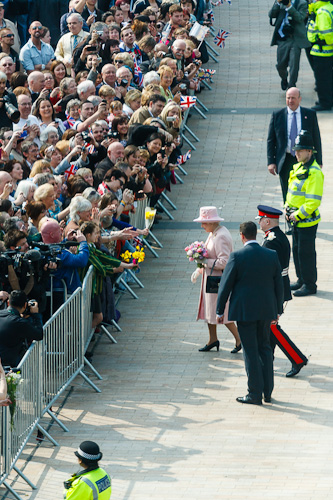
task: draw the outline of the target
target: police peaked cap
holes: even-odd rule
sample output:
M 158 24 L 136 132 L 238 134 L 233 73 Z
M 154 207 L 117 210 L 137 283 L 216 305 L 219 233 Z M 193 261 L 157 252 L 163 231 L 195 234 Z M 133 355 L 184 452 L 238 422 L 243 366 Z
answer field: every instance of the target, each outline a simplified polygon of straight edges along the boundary
M 259 205 L 257 206 L 258 212 L 258 216 L 254 217 L 257 219 L 261 219 L 263 217 L 278 219 L 283 213 L 282 211 L 269 206 L 263 205 Z
M 80 445 L 77 451 L 73 453 L 77 456 L 77 457 L 86 461 L 97 461 L 101 459 L 103 455 L 102 454 L 99 447 L 95 442 L 89 441 L 85 441 L 80 444 Z
M 295 140 L 295 144 L 293 148 L 294 151 L 299 150 L 311 150 L 316 153 L 314 146 L 312 136 L 309 131 L 305 130 L 301 130 L 299 134 L 296 138 Z

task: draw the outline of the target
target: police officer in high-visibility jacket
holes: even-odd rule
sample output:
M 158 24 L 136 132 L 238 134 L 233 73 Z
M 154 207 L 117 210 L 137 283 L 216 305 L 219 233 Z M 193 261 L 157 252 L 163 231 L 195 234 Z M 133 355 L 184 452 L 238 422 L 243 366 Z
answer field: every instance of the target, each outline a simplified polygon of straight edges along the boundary
M 296 282 L 291 284 L 291 290 L 294 290 L 293 295 L 297 297 L 305 296 L 315 294 L 317 290 L 317 275 L 315 241 L 318 225 L 321 219 L 319 209 L 322 200 L 324 176 L 320 167 L 313 156 L 315 152 L 311 134 L 305 130 L 301 130 L 295 141 L 294 149 L 299 163 L 294 165 L 289 177 L 288 190 L 285 207 L 287 220 L 292 224 L 293 256 L 297 278 Z
M 316 88 L 319 100 L 312 109 L 318 111 L 331 110 L 333 102 L 332 96 L 333 92 L 333 78 L 332 74 L 333 68 L 333 5 L 328 1 L 315 1 L 309 4 L 309 20 L 307 34 L 308 39 L 312 44 L 312 48 L 310 52 L 312 58 L 316 84 Z
M 109 500 L 111 496 L 111 481 L 110 477 L 106 471 L 98 466 L 98 461 L 103 457 L 97 444 L 91 441 L 85 441 L 80 444 L 78 449 L 75 453 L 82 470 L 75 474 L 68 480 L 64 482 L 65 490 L 64 495 L 64 499 L 77 500 Z

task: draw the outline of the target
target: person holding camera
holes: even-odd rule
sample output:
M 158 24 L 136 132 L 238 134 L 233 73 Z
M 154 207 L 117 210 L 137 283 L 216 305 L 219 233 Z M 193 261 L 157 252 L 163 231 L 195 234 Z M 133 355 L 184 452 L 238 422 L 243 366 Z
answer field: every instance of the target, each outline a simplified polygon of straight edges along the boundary
M 30 343 L 34 340 L 43 340 L 43 328 L 41 316 L 39 313 L 38 304 L 35 300 L 28 301 L 27 297 L 24 291 L 18 290 L 13 290 L 10 295 L 9 300 L 9 306 L 6 310 L 0 311 L 0 356 L 4 365 L 15 367 L 18 365 L 27 347 L 26 342 Z
M 7 77 L 4 72 L 0 71 L 0 128 L 4 127 L 8 127 L 13 130 L 13 123 L 17 123 L 20 118 L 20 113 L 18 109 L 16 95 L 6 89 Z
M 306 28 L 304 23 L 307 16 L 307 4 L 306 0 L 276 0 L 269 13 L 270 23 L 274 27 L 274 31 L 271 43 L 271 46 L 277 45 L 277 63 L 276 68 L 281 79 L 281 89 L 284 90 L 296 86 L 298 76 L 301 51 L 302 48 L 306 48 L 310 46 L 306 34 Z M 288 77 L 288 66 L 289 68 L 289 80 Z

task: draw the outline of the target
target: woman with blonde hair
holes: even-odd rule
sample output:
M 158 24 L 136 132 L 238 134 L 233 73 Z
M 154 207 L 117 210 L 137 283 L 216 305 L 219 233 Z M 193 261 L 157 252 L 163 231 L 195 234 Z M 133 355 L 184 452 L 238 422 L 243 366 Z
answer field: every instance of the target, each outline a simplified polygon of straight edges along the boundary
M 159 85 L 157 84 L 149 84 L 143 89 L 141 97 L 141 106 L 146 106 L 150 98 L 153 94 L 161 94 L 161 89 Z
M 134 112 L 135 111 L 141 106 L 141 97 L 142 95 L 140 91 L 136 89 L 134 89 L 127 92 L 124 99 L 125 100 L 125 104 L 123 106 L 123 113 L 124 113 L 130 118 Z
M 98 93 L 99 96 L 103 99 L 107 101 L 107 109 L 109 109 L 111 103 L 114 99 L 116 95 L 114 89 L 108 85 L 102 85 L 99 90 Z
M 54 208 L 55 192 L 54 187 L 50 184 L 47 183 L 42 185 L 37 188 L 34 194 L 34 200 L 37 201 L 44 203 L 46 210 L 49 211 L 49 209 Z
M 182 121 L 182 117 L 181 110 L 180 106 L 173 101 L 169 101 L 163 109 L 160 116 L 166 126 L 166 130 L 175 138 L 179 135 L 179 131 Z
M 158 69 L 158 75 L 159 73 L 161 79 L 160 86 L 161 95 L 164 96 L 167 101 L 172 100 L 173 100 L 178 103 L 180 102 L 180 92 L 179 92 L 174 96 L 171 91 L 170 88 L 172 84 L 174 77 L 173 71 L 172 70 L 169 66 L 163 65 Z
M 49 162 L 45 160 L 38 160 L 34 163 L 29 176 L 30 178 L 34 178 L 35 176 L 36 175 L 42 173 L 52 173 L 52 170 Z

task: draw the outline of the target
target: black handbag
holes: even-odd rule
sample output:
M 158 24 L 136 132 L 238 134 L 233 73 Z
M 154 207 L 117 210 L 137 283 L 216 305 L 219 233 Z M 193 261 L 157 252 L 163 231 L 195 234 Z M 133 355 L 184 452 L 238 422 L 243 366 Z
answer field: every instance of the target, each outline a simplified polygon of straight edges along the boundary
M 206 283 L 206 293 L 218 293 L 219 286 L 221 279 L 222 275 L 220 276 L 212 276 L 212 273 L 217 259 L 215 259 L 214 263 L 211 270 L 210 275 L 207 276 Z

